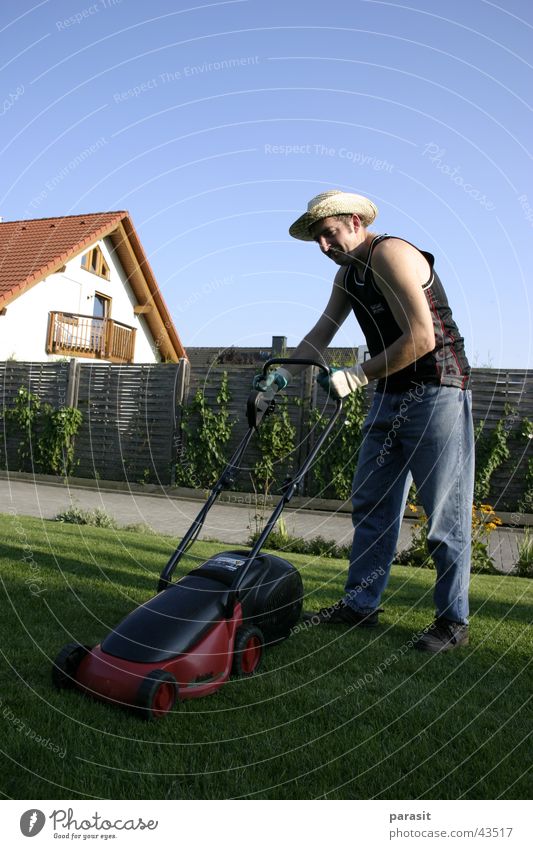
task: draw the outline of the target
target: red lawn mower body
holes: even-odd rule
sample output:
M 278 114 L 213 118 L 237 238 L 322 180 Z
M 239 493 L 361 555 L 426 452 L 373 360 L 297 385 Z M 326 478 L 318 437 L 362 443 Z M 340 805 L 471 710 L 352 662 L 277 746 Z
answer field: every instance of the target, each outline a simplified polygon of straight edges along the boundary
M 292 564 L 274 555 L 259 554 L 248 569 L 250 551 L 226 551 L 216 555 L 133 611 L 93 649 L 74 644 L 66 645 L 54 663 L 54 681 L 57 687 L 74 687 L 93 697 L 119 706 L 137 709 L 146 718 L 159 718 L 172 709 L 176 701 L 209 695 L 225 684 L 231 676 L 248 676 L 256 673 L 261 663 L 264 647 L 286 639 L 301 615 L 303 592 L 301 577 Z M 233 588 L 239 575 L 246 570 L 237 595 Z
M 190 652 L 159 662 L 143 663 L 116 657 L 105 652 L 100 644 L 88 652 L 78 666 L 75 677 L 76 686 L 87 694 L 112 703 L 130 707 L 137 705 L 139 691 L 143 682 L 150 673 L 160 670 L 173 676 L 176 681 L 178 698 L 185 699 L 206 696 L 214 692 L 228 680 L 231 674 L 233 662 L 233 649 L 237 630 L 242 624 L 242 610 L 239 603 L 231 619 L 217 622 Z M 256 663 L 249 662 L 250 673 L 257 670 L 261 656 L 262 646 L 256 653 Z M 160 699 L 155 709 L 159 712 L 167 712 Z M 169 698 L 167 710 L 171 707 Z M 166 704 L 166 693 L 163 698 Z

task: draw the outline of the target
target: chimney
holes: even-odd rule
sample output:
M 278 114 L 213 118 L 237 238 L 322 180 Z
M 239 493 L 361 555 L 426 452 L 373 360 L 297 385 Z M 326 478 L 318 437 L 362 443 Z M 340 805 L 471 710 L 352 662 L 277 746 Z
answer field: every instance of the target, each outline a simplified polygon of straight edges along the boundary
M 287 338 L 284 336 L 272 336 L 272 344 L 271 348 L 273 357 L 284 357 L 286 354 Z

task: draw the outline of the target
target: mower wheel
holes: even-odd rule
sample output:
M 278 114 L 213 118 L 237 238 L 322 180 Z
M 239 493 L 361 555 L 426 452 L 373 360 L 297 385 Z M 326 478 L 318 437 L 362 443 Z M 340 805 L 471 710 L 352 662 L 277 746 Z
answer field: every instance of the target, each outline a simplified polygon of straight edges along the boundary
M 244 677 L 253 675 L 257 672 L 261 663 L 264 649 L 264 636 L 261 630 L 255 626 L 243 626 L 237 630 L 234 647 L 234 655 L 232 669 L 232 675 L 238 677 Z
M 141 710 L 142 719 L 150 720 L 161 719 L 174 708 L 178 695 L 178 685 L 174 675 L 159 668 L 150 672 L 142 681 L 137 696 L 137 705 Z
M 52 674 L 52 682 L 57 689 L 71 689 L 75 687 L 75 678 L 76 672 L 81 662 L 90 651 L 90 647 L 75 643 L 69 643 L 62 648 L 56 657 L 53 665 Z

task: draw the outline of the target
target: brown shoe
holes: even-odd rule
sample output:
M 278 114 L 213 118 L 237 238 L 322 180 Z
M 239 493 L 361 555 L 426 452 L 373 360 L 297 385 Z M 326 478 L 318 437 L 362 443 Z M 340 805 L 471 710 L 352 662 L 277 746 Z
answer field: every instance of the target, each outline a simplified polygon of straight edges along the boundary
M 469 644 L 469 630 L 468 625 L 443 618 L 437 618 L 431 625 L 418 635 L 418 640 L 413 646 L 418 650 L 436 653 L 440 652 L 449 651 Z

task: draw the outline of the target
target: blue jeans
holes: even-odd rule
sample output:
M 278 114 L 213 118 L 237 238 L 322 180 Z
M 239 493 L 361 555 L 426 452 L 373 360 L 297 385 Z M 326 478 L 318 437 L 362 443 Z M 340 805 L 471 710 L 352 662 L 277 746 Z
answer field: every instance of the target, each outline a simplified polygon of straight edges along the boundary
M 388 580 L 397 545 L 402 518 L 411 481 L 415 481 L 419 499 L 428 518 L 428 548 L 436 566 L 436 581 L 434 593 L 436 616 L 463 623 L 468 623 L 468 595 L 471 549 L 471 524 L 474 477 L 474 441 L 471 407 L 471 392 L 453 387 L 420 384 L 403 393 L 376 393 L 363 429 L 363 437 L 352 489 L 354 535 L 348 577 L 345 589 L 345 599 L 356 611 L 369 612 L 377 608 Z

